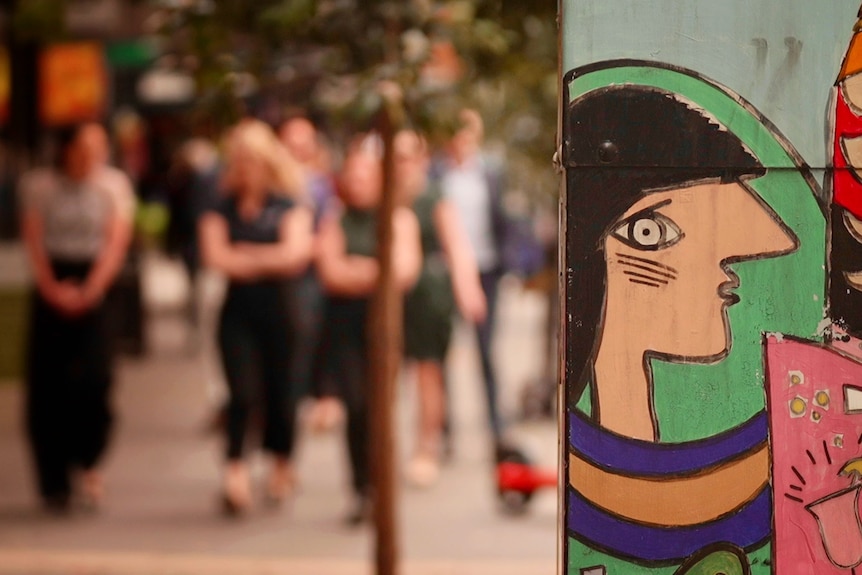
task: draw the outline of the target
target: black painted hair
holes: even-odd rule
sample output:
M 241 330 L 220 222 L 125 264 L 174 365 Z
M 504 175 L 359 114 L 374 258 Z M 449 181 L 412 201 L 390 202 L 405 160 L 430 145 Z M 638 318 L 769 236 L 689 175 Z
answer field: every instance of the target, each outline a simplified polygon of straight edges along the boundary
M 606 264 L 603 246 L 605 235 L 630 207 L 650 192 L 681 187 L 703 180 L 717 180 L 728 183 L 765 174 L 765 169 L 737 137 L 704 112 L 695 108 L 673 94 L 646 86 L 618 85 L 595 90 L 575 100 L 568 107 L 566 117 L 567 250 L 566 258 L 568 319 L 566 336 L 567 370 L 576 383 L 568 392 L 570 404 L 576 403 L 593 377 L 592 359 L 597 347 L 606 286 Z

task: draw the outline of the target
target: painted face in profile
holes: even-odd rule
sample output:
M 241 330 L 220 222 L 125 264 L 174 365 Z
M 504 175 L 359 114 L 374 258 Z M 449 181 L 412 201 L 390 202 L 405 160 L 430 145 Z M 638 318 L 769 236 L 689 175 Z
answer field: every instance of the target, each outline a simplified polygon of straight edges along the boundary
M 769 208 L 741 183 L 715 183 L 705 182 L 686 187 L 650 193 L 631 206 L 611 227 L 605 239 L 607 282 L 603 344 L 610 339 L 630 349 L 678 360 L 694 358 L 718 359 L 727 353 L 730 340 L 726 309 L 740 298 L 733 292 L 739 285 L 738 277 L 729 269 L 728 264 L 745 260 L 777 256 L 793 250 L 797 243 L 792 234 Z

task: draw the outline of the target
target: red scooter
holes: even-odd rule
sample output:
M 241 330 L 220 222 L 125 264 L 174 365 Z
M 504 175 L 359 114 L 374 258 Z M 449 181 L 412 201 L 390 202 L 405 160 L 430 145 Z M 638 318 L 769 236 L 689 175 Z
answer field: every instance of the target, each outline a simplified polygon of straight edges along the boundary
M 558 470 L 540 469 L 533 464 L 523 451 L 515 447 L 508 446 L 497 449 L 497 456 L 496 474 L 498 495 L 504 512 L 513 515 L 524 514 L 535 492 L 543 488 L 556 487 L 558 483 Z

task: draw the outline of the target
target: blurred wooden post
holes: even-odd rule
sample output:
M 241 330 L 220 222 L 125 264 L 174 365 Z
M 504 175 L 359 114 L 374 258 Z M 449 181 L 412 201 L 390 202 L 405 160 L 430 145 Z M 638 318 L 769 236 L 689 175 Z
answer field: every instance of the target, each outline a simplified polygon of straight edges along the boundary
M 377 289 L 373 297 L 369 322 L 371 402 L 370 409 L 371 471 L 372 475 L 375 534 L 375 575 L 397 575 L 399 562 L 395 459 L 396 447 L 393 410 L 397 373 L 402 351 L 402 296 L 394 280 L 392 256 L 392 219 L 397 200 L 394 194 L 392 140 L 401 119 L 400 103 L 388 102 L 382 109 L 378 126 L 384 145 L 383 165 L 384 169 L 383 192 L 378 214 L 377 244 L 380 273 Z

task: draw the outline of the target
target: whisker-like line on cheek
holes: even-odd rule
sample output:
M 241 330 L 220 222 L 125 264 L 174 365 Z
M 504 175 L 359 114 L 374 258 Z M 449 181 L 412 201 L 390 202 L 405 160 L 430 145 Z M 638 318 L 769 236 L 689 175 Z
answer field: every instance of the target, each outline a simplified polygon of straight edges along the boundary
M 678 270 L 670 266 L 661 263 L 651 259 L 633 256 L 626 254 L 620 253 L 616 253 L 617 256 L 621 258 L 637 261 L 642 263 L 651 265 L 662 269 L 667 270 L 674 274 L 678 274 Z
M 632 278 L 629 278 L 629 282 L 637 284 L 644 285 L 657 288 L 662 286 L 662 284 L 646 281 L 636 279 Z
M 669 280 L 660 278 L 645 274 L 643 274 L 626 270 L 623 272 L 625 275 L 647 280 L 651 282 L 655 282 L 666 285 L 669 283 Z
M 677 279 L 677 275 L 675 274 L 665 272 L 651 268 L 650 267 L 626 261 L 618 260 L 618 264 L 645 271 L 651 274 L 674 280 Z

